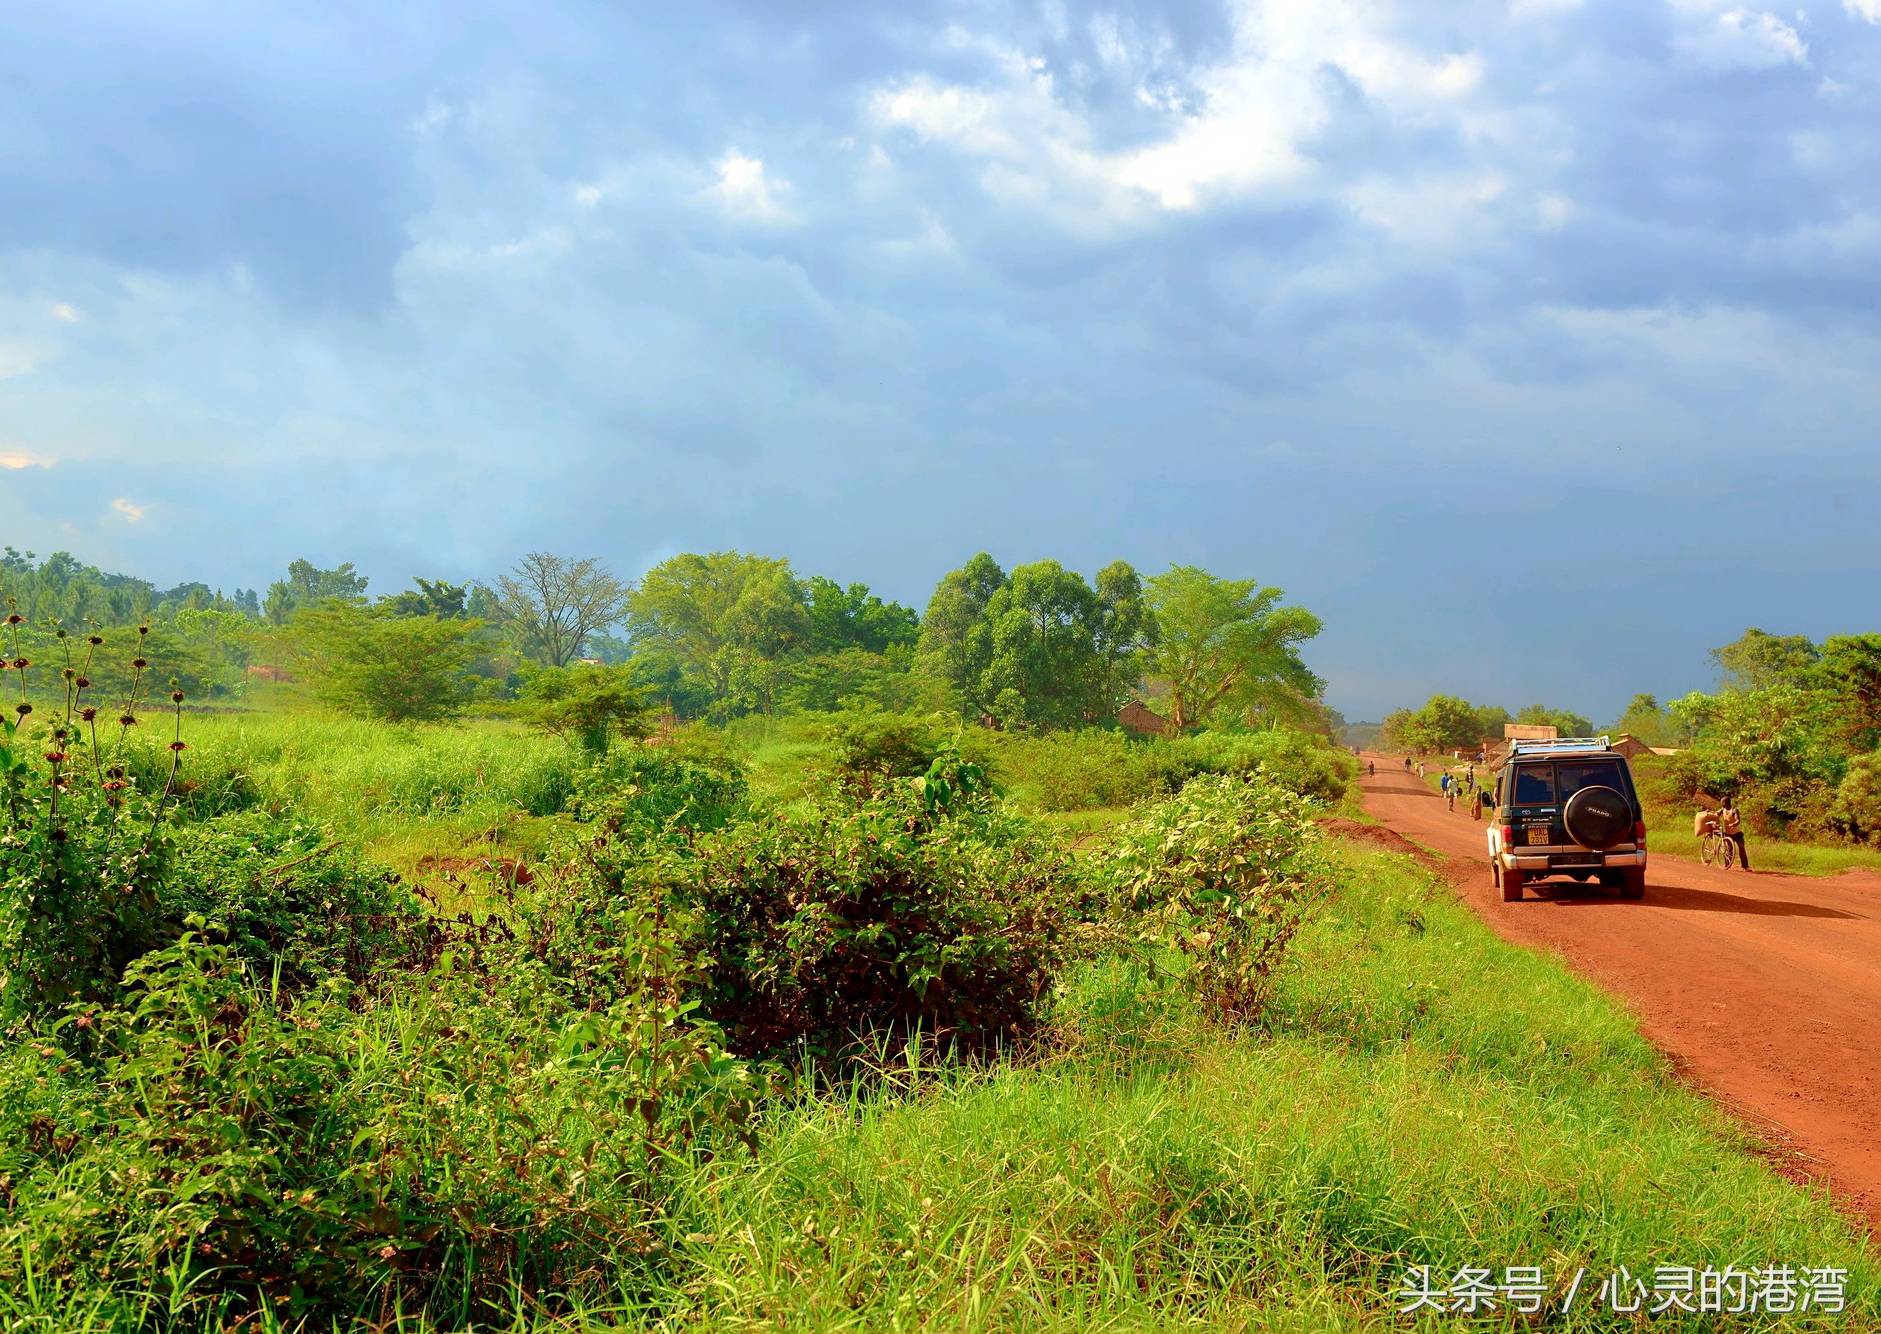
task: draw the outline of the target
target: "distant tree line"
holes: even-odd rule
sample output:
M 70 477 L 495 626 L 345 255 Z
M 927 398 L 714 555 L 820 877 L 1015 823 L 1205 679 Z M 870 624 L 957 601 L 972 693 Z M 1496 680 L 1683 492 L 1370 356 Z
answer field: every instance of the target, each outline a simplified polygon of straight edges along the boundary
M 292 672 L 337 708 L 398 720 L 435 721 L 484 705 L 514 707 L 540 724 L 597 742 L 637 710 L 670 710 L 678 718 L 723 721 L 749 713 L 950 710 L 986 727 L 1034 732 L 1110 725 L 1130 700 L 1145 700 L 1177 730 L 1288 724 L 1326 730 L 1323 684 L 1300 656 L 1321 625 L 1311 612 L 1284 604 L 1282 590 L 1182 566 L 1145 578 L 1123 560 L 1089 578 L 1050 559 L 1005 570 L 984 552 L 942 578 L 923 613 L 877 596 L 867 585 L 798 574 L 786 559 L 736 552 L 677 555 L 630 583 L 595 561 L 532 552 L 490 583 L 414 580 L 410 588 L 375 598 L 351 562 L 327 570 L 299 559 L 259 597 L 250 589 L 227 596 L 195 584 L 161 592 L 146 581 L 103 573 L 61 552 L 40 565 L 9 547 L 0 588 L 36 626 L 148 624 L 194 694 L 236 694 L 251 668 L 269 665 Z

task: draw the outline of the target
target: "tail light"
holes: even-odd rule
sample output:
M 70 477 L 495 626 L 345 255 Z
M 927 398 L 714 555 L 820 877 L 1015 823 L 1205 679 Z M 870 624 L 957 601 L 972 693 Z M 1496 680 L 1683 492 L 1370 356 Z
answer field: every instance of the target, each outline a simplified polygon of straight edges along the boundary
M 1505 849 L 1513 847 L 1514 843 L 1514 831 L 1512 825 L 1504 824 L 1500 830 L 1500 837 L 1502 845 Z
M 1637 821 L 1635 828 L 1635 844 L 1642 849 L 1646 848 L 1647 828 L 1645 821 Z

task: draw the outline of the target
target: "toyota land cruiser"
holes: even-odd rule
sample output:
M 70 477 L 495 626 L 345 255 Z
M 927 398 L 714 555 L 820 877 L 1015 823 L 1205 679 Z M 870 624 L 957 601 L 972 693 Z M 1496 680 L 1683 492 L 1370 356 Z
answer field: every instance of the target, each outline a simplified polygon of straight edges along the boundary
M 1639 899 L 1644 893 L 1647 857 L 1644 817 L 1625 755 L 1612 750 L 1607 737 L 1514 742 L 1496 777 L 1495 812 L 1487 836 L 1493 872 L 1504 902 L 1520 901 L 1525 884 L 1551 875 L 1616 887 L 1624 898 Z

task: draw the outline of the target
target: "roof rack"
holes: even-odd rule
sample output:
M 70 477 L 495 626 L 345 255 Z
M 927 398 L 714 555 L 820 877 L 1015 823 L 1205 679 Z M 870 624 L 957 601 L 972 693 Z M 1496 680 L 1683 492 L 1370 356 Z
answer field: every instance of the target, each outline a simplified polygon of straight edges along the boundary
M 1511 743 L 1511 754 L 1542 754 L 1560 751 L 1606 750 L 1611 748 L 1610 738 L 1604 735 L 1597 737 L 1561 738 L 1546 740 L 1516 740 Z

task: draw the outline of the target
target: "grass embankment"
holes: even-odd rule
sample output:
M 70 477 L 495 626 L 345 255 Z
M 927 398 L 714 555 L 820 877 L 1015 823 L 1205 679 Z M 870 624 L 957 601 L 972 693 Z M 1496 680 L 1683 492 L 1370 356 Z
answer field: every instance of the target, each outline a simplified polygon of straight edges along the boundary
M 1597 1279 L 1621 1263 L 1649 1279 L 1653 1265 L 1833 1265 L 1850 1269 L 1855 1324 L 1873 1321 L 1876 1266 L 1864 1244 L 1821 1194 L 1781 1180 L 1722 1113 L 1679 1086 L 1619 1005 L 1549 961 L 1503 944 L 1408 859 L 1348 852 L 1350 883 L 1306 935 L 1268 1034 L 1214 1028 L 1157 979 L 1117 960 L 1088 966 L 1066 988 L 1046 1055 L 985 1070 L 925 1069 L 892 1097 L 842 1089 L 797 1098 L 774 1114 L 760 1158 L 695 1167 L 676 1213 L 683 1264 L 655 1306 L 681 1327 L 1059 1329 L 1205 1327 L 1328 1330 L 1400 1327 L 1391 1297 L 1407 1264 L 1428 1263 L 1447 1278 L 1460 1266 L 1540 1265 L 1558 1290 L 1584 1265 Z

